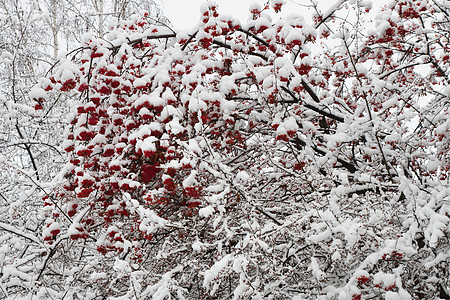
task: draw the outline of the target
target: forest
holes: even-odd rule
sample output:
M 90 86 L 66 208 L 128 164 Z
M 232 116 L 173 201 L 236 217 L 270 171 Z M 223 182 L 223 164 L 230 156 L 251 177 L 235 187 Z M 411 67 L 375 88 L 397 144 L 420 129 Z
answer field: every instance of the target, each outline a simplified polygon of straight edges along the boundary
M 286 0 L 257 1 L 249 7 L 236 7 L 249 13 L 245 23 L 221 12 L 220 5 L 210 0 L 199 7 L 200 19 L 195 27 L 175 31 L 157 0 L 0 0 L 0 67 L 0 299 L 365 299 L 450 299 L 450 3 L 446 0 L 397 0 L 386 4 L 364 0 L 339 0 L 325 10 L 315 1 L 303 1 L 307 13 L 285 10 Z

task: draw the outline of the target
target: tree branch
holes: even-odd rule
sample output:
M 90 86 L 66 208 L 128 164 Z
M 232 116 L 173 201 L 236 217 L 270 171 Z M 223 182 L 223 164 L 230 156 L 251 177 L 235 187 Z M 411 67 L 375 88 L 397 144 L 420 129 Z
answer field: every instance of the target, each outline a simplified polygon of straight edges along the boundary
M 29 144 L 25 143 L 24 144 L 25 148 L 30 158 L 31 163 L 32 163 L 33 168 L 35 171 L 36 176 L 37 180 L 40 180 L 37 166 L 33 155 L 30 148 Z M 24 137 L 17 123 L 15 126 L 21 139 L 24 140 Z
M 354 173 L 357 171 L 357 168 L 351 163 L 340 158 L 337 158 L 337 161 L 345 168 L 349 171 L 349 172 Z M 293 139 L 294 143 L 297 147 L 299 149 L 306 146 L 307 145 L 304 141 L 297 137 Z M 311 146 L 311 147 L 314 151 L 322 156 L 325 156 L 327 152 L 321 149 L 316 146 Z
M 41 241 L 37 238 L 34 236 L 28 234 L 14 227 L 4 223 L 0 222 L 0 227 L 1 229 L 9 232 L 22 237 L 30 241 L 34 242 L 38 244 L 41 244 Z
M 341 123 L 345 122 L 344 121 L 344 118 L 331 113 L 329 113 L 318 108 L 310 104 L 306 103 L 302 103 L 302 105 L 309 109 L 310 109 L 323 116 L 328 117 Z M 293 99 L 296 103 L 300 103 L 300 99 L 295 96 L 292 91 L 291 91 L 287 88 L 283 86 L 281 86 L 281 89 L 288 93 Z

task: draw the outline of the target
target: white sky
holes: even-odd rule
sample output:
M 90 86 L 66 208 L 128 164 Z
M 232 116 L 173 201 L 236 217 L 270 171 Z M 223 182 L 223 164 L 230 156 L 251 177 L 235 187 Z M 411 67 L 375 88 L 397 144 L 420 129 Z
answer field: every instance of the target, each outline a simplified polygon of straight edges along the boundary
M 165 9 L 166 15 L 172 23 L 174 29 L 181 29 L 186 30 L 190 29 L 196 25 L 200 19 L 200 6 L 207 1 L 204 0 L 161 0 Z M 219 5 L 219 12 L 232 16 L 242 21 L 246 21 L 249 15 L 249 6 L 253 3 L 259 3 L 262 7 L 267 0 L 213 0 Z M 301 14 L 303 13 L 308 14 L 306 8 L 295 3 L 301 3 L 306 4 L 310 3 L 309 0 L 298 0 L 296 1 L 288 0 L 286 5 L 283 8 L 283 12 L 295 12 Z M 320 0 L 320 7 L 327 9 L 326 8 L 325 4 L 337 2 L 334 0 Z M 310 21 L 310 18 L 305 17 L 306 21 Z

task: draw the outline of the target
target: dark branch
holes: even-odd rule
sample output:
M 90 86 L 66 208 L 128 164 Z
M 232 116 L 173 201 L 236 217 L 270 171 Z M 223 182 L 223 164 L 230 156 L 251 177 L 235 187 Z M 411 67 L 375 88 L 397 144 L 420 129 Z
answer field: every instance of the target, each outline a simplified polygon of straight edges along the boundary
M 226 44 L 222 42 L 214 39 L 212 43 L 221 47 L 223 47 L 231 50 L 232 49 L 231 46 Z M 250 51 L 249 50 L 248 54 L 260 57 L 261 58 L 266 61 L 269 59 L 262 54 L 256 52 Z
M 248 35 L 252 37 L 259 42 L 267 47 L 271 46 L 268 44 L 270 43 L 268 43 L 256 35 L 251 32 L 247 30 L 245 30 L 240 27 L 238 30 L 239 31 Z
M 316 103 L 319 103 L 320 101 L 317 95 L 316 94 L 305 80 L 302 77 L 302 85 L 308 93 Z
M 38 181 L 40 180 L 37 166 L 33 155 L 29 144 L 28 143 L 24 143 L 25 148 L 30 158 L 33 168 L 35 171 L 36 177 Z M 24 140 L 24 137 L 17 123 L 15 126 L 21 139 Z
M 339 122 L 342 123 L 344 122 L 344 118 L 340 117 L 322 110 L 310 104 L 304 103 L 302 105 L 309 109 L 310 109 L 323 116 L 330 118 Z M 285 87 L 283 85 L 281 88 L 291 96 L 296 103 L 300 103 L 300 99 L 299 99 L 293 94 L 294 93 Z
M 337 161 L 345 168 L 346 168 L 349 172 L 354 173 L 357 171 L 357 168 L 352 164 L 351 163 L 340 158 L 337 158 Z M 295 145 L 299 150 L 307 145 L 304 141 L 297 137 L 293 139 L 293 141 Z M 327 152 L 321 149 L 316 146 L 311 146 L 311 147 L 314 151 L 322 156 L 325 156 Z

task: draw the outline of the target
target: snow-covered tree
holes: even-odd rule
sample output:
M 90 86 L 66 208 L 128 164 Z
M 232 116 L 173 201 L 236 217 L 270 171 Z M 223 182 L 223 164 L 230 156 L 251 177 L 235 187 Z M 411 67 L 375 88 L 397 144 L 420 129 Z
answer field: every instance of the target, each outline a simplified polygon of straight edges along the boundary
M 86 299 L 314 299 L 320 297 L 334 299 L 424 299 L 449 297 L 449 175 L 450 163 L 449 74 L 450 8 L 445 1 L 399 0 L 375 12 L 368 1 L 342 1 L 323 14 L 316 6 L 313 24 L 298 15 L 276 17 L 285 1 L 275 0 L 265 6 L 251 5 L 249 21 L 244 25 L 221 13 L 215 2 L 204 4 L 199 25 L 189 32 L 176 32 L 150 21 L 145 13 L 112 23 L 102 38 L 86 37 L 80 49 L 58 65 L 51 75 L 33 88 L 34 108 L 46 110 L 49 96 L 71 93 L 75 106 L 61 146 L 71 158 L 51 187 L 42 187 L 44 225 L 41 238 L 7 227 L 10 231 L 41 246 L 32 254 L 21 248 L 32 259 L 3 263 L 2 293 L 34 294 L 43 297 Z M 39 255 L 35 273 L 19 269 Z M 16 289 L 20 281 L 34 280 L 35 288 Z M 373 23 L 367 15 L 377 14 Z
M 34 281 L 45 258 L 41 254 L 47 251 L 40 238 L 45 219 L 37 208 L 42 207 L 42 188 L 49 188 L 48 184 L 58 173 L 68 157 L 60 146 L 71 105 L 70 94 L 48 97 L 44 111 L 35 111 L 32 97 L 42 95 L 38 89 L 31 89 L 36 83 L 43 84 L 49 79 L 41 79 L 57 61 L 60 55 L 80 45 L 80 38 L 87 32 L 98 33 L 99 14 L 92 13 L 93 5 L 90 1 L 52 1 L 0 0 L 0 28 L 2 32 L 0 55 L 0 116 L 0 279 L 0 298 L 4 299 L 8 295 L 15 297 L 29 293 L 35 286 Z M 105 1 L 102 14 L 103 20 L 102 27 L 106 29 L 111 18 L 126 17 L 138 11 L 131 1 Z M 148 7 L 152 19 L 165 21 L 160 15 L 160 8 L 156 6 L 154 0 L 142 1 L 142 5 Z

